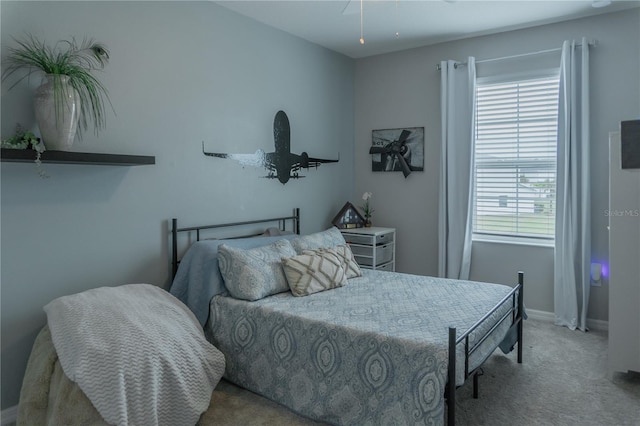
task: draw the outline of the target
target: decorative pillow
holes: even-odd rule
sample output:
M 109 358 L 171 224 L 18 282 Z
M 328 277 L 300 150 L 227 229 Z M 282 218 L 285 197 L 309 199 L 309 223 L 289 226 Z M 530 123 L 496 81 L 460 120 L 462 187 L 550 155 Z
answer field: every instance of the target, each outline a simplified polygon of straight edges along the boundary
M 219 266 L 226 288 L 234 298 L 253 301 L 278 293 L 288 291 L 289 286 L 282 268 L 281 259 L 297 255 L 288 240 L 280 240 L 270 245 L 244 250 L 223 244 L 218 247 L 218 258 Z
M 325 251 L 329 250 L 337 256 L 340 260 L 343 268 L 346 274 L 347 279 L 362 276 L 361 270 L 350 248 L 347 244 L 342 244 L 329 249 L 323 248 L 312 250 L 307 250 L 303 251 L 303 254 L 319 254 Z
M 189 307 L 195 314 L 200 324 L 204 326 L 208 318 L 210 309 L 209 305 L 212 298 L 216 295 L 228 292 L 224 284 L 223 278 L 219 269 L 218 254 L 218 247 L 224 244 L 245 250 L 269 245 L 279 240 L 297 237 L 296 234 L 273 237 L 258 237 L 210 240 L 204 240 L 198 241 L 191 245 L 180 262 L 178 270 L 171 287 L 170 292 Z
M 292 239 L 291 243 L 293 247 L 298 254 L 302 254 L 304 250 L 312 250 L 322 248 L 332 248 L 336 246 L 347 244 L 341 232 L 336 227 L 332 227 L 326 230 Z
M 305 296 L 314 293 L 343 286 L 347 284 L 347 279 L 346 274 L 342 266 L 342 262 L 334 250 L 330 249 L 326 249 L 315 254 L 303 254 L 288 258 L 282 259 L 282 264 L 290 289 L 294 296 Z

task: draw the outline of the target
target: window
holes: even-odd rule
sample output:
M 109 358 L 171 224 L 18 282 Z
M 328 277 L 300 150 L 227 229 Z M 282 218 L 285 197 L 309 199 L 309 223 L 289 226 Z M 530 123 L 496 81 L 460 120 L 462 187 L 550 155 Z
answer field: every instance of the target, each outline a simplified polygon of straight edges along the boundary
M 556 164 L 559 78 L 557 71 L 551 74 L 530 76 L 517 79 L 478 79 L 476 90 L 477 107 L 475 137 L 474 201 L 473 225 L 474 237 L 508 240 L 527 238 L 533 238 L 553 243 L 555 229 Z

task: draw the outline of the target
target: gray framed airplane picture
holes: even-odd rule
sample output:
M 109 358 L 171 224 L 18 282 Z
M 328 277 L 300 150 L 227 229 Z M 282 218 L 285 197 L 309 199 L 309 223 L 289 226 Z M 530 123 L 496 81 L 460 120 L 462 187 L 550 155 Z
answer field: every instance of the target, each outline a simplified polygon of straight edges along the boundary
M 406 179 L 413 171 L 424 171 L 424 127 L 412 127 L 408 128 L 385 129 L 372 131 L 372 145 L 369 152 L 372 154 L 372 171 L 402 171 Z

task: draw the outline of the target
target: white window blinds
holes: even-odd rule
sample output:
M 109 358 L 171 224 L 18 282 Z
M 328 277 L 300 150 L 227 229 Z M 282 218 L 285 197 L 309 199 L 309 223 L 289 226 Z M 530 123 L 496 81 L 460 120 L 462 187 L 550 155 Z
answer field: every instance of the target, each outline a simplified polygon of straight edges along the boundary
M 476 236 L 486 235 L 500 238 L 523 237 L 553 240 L 555 231 L 555 207 L 558 101 L 559 79 L 556 72 L 553 76 L 537 77 L 507 81 L 482 83 L 477 81 L 477 109 L 475 135 L 474 206 L 473 229 Z

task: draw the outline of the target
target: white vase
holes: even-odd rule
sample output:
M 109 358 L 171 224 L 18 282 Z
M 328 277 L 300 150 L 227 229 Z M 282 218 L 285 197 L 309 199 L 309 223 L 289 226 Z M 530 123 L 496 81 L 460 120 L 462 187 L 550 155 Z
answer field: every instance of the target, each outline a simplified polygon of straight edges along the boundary
M 80 99 L 76 90 L 71 87 L 68 82 L 68 76 L 59 76 L 60 89 L 58 98 L 54 98 L 54 75 L 46 75 L 46 82 L 36 89 L 34 102 L 35 116 L 40 130 L 41 136 L 47 150 L 55 150 L 68 151 L 72 147 L 77 129 L 80 109 Z

